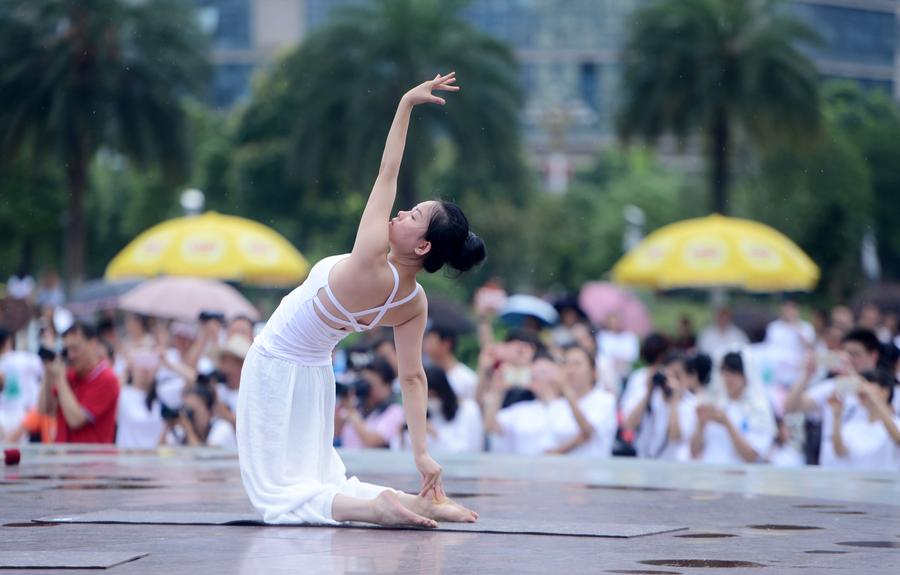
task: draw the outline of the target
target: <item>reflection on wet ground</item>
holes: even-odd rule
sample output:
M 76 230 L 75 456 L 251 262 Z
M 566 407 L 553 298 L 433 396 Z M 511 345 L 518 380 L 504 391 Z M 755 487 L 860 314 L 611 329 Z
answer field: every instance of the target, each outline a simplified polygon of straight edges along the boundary
M 893 541 L 849 541 L 845 542 L 838 542 L 837 545 L 868 548 L 885 548 L 900 549 L 900 543 Z
M 822 527 L 799 525 L 769 524 L 762 524 L 760 525 L 748 525 L 749 528 L 760 530 L 785 531 L 793 531 L 816 530 L 822 529 Z
M 518 521 L 674 525 L 689 530 L 627 539 L 513 534 L 212 525 L 42 524 L 31 522 L 38 517 L 72 515 L 107 509 L 253 514 L 242 488 L 236 455 L 212 450 L 165 449 L 158 452 L 116 452 L 107 448 L 25 447 L 21 466 L 4 468 L 0 480 L 0 550 L 44 550 L 51 535 L 55 549 L 149 552 L 145 558 L 115 567 L 115 573 L 398 573 L 611 573 L 661 575 L 700 573 L 889 573 L 900 572 L 900 539 L 889 533 L 900 524 L 900 479 L 841 472 L 817 475 L 807 470 L 776 470 L 756 466 L 717 468 L 631 460 L 589 461 L 557 457 L 525 458 L 474 456 L 441 458 L 447 492 L 486 517 Z M 419 477 L 409 455 L 373 451 L 344 454 L 349 472 L 363 480 L 415 493 Z
M 640 563 L 649 565 L 679 567 L 696 568 L 717 568 L 715 569 L 742 567 L 765 567 L 765 565 L 749 561 L 727 560 L 703 559 L 664 559 L 662 560 L 646 560 L 640 561 Z

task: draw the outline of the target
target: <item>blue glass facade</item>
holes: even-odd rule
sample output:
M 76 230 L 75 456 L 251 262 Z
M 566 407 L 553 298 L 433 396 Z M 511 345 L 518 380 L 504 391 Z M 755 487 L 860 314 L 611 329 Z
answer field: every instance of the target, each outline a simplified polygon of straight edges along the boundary
M 215 49 L 248 49 L 252 46 L 251 31 L 251 0 L 194 0 L 201 26 L 213 36 L 213 45 Z
M 891 13 L 824 4 L 795 3 L 794 8 L 796 15 L 814 30 L 820 38 L 821 45 L 811 51 L 813 57 L 869 65 L 893 66 L 897 41 L 897 28 L 896 17 Z
M 647 0 L 473 0 L 464 10 L 463 17 L 482 31 L 508 43 L 520 60 L 522 88 L 530 97 L 526 126 L 529 132 L 542 131 L 540 116 L 553 108 L 575 109 L 575 114 L 566 130 L 576 138 L 583 136 L 590 139 L 608 137 L 612 131 L 620 73 L 619 51 L 624 42 L 629 14 Z M 810 51 L 824 77 L 853 78 L 865 86 L 894 91 L 898 38 L 898 21 L 893 9 L 900 0 L 821 0 L 795 0 L 789 8 L 818 33 L 822 44 Z M 216 49 L 220 52 L 252 49 L 252 0 L 194 0 L 202 22 L 216 20 L 212 32 Z M 217 59 L 213 101 L 218 106 L 227 106 L 246 95 L 254 65 L 250 63 Z M 312 31 L 327 24 L 333 11 L 340 6 L 369 0 L 304 0 L 306 31 Z

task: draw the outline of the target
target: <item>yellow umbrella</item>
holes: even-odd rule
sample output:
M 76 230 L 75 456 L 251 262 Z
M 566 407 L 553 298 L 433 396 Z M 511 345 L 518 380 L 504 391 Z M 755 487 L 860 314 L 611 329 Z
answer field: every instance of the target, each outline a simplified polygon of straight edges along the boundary
M 275 231 L 257 222 L 239 217 L 208 212 L 202 215 L 177 218 L 163 222 L 145 231 L 129 243 L 108 265 L 105 275 L 108 280 L 163 275 L 179 275 L 212 278 L 258 285 L 279 286 L 296 285 L 305 278 L 309 270 L 309 263 L 292 244 Z
M 814 288 L 820 276 L 819 269 L 811 259 L 785 235 L 770 227 L 751 220 L 726 217 L 715 214 L 707 217 L 681 221 L 658 229 L 625 255 L 613 268 L 613 279 L 618 283 L 662 289 L 724 287 L 735 287 L 757 292 L 786 291 L 807 291 Z

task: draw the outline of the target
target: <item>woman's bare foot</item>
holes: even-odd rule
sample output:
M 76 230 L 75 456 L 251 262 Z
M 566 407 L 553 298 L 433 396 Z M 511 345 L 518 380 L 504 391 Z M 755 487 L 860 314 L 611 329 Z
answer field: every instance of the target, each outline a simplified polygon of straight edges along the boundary
M 430 495 L 424 496 L 401 493 L 398 500 L 408 509 L 416 514 L 430 518 L 436 521 L 451 522 L 463 522 L 474 523 L 479 518 L 477 513 L 457 503 L 446 497 L 440 501 L 435 501 Z
M 375 523 L 382 525 L 415 525 L 423 527 L 432 528 L 438 527 L 436 521 L 432 518 L 425 517 L 409 509 L 401 503 L 401 501 L 397 494 L 389 490 L 385 490 L 378 495 L 374 501 L 374 509 Z

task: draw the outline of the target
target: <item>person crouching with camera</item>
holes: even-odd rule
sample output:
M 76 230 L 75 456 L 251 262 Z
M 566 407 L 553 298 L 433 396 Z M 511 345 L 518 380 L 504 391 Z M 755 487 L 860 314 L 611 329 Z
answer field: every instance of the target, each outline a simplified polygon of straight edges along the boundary
M 690 459 L 690 440 L 696 428 L 697 421 L 696 410 L 697 401 L 689 386 L 686 366 L 690 360 L 688 356 L 678 354 L 668 356 L 661 367 L 647 371 L 644 394 L 636 404 L 625 406 L 625 427 L 636 431 L 635 449 L 638 457 L 678 461 L 686 461 Z
M 44 366 L 44 377 L 40 392 L 38 406 L 39 412 L 57 418 L 55 443 L 114 443 L 117 406 L 120 391 L 119 382 L 109 363 L 99 355 L 100 347 L 96 345 L 97 335 L 92 326 L 76 323 L 63 333 L 65 363 L 60 355 L 44 347 L 39 352 Z

